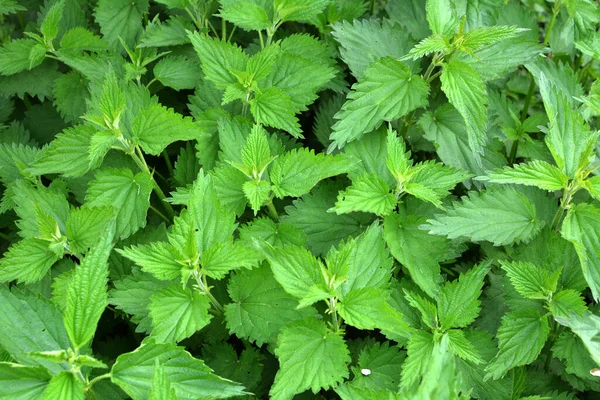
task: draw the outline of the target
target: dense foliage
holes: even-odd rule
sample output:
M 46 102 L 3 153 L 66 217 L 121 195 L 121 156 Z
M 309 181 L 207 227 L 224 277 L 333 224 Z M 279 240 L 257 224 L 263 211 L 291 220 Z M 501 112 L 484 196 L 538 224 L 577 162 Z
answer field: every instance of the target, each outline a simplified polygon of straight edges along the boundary
M 0 0 L 0 247 L 0 399 L 121 399 L 148 400 L 240 398 L 377 400 L 412 399 L 556 399 L 597 398 L 600 385 L 600 195 L 598 127 L 600 112 L 600 7 L 593 0 L 375 0 Z

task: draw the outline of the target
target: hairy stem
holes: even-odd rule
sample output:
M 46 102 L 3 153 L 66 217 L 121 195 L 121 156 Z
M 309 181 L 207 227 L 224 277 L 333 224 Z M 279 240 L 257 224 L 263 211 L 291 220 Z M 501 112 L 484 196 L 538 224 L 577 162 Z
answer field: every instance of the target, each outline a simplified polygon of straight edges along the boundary
M 220 315 L 224 314 L 224 309 L 215 297 L 211 294 L 207 283 L 206 276 L 200 273 L 194 273 L 195 280 L 202 293 L 207 296 L 210 302 Z
M 573 196 L 579 189 L 579 186 L 574 182 L 573 182 L 565 188 L 563 195 L 560 202 L 560 207 L 555 214 L 552 224 L 551 229 L 554 230 L 558 230 L 563 217 L 565 212 L 570 206 Z
M 94 378 L 90 381 L 89 382 L 86 387 L 86 391 L 90 389 L 94 384 L 101 380 L 111 378 L 111 373 L 108 373 L 101 375 Z
M 337 309 L 337 299 L 332 297 L 333 298 L 329 298 L 329 309 L 332 316 L 332 324 L 334 328 L 335 332 L 339 332 L 340 326 L 340 319 L 338 318 Z
M 136 145 L 133 151 L 129 153 L 138 167 L 144 172 L 150 176 L 153 186 L 154 191 L 160 199 L 163 206 L 167 212 L 171 221 L 174 217 L 175 213 L 173 209 L 170 204 L 166 201 L 166 197 L 164 193 L 154 178 L 153 175 L 148 166 L 138 145 Z
M 275 222 L 279 222 L 279 216 L 277 211 L 273 203 L 272 198 L 270 198 L 266 204 L 267 208 L 268 214 L 273 221 Z

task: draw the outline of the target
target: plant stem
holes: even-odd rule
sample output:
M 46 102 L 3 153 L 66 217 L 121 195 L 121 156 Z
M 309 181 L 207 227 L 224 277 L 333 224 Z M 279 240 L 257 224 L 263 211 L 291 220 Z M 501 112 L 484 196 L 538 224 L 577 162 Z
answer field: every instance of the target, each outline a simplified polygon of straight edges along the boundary
M 173 165 L 169 156 L 165 148 L 162 153 L 164 159 L 169 173 L 172 176 L 174 172 Z
M 329 298 L 329 309 L 331 313 L 332 317 L 332 323 L 334 327 L 336 333 L 339 332 L 340 326 L 340 321 L 338 317 L 337 310 L 337 301 L 336 299 L 332 297 L 333 298 Z
M 222 18 L 221 21 L 221 27 L 222 41 L 226 41 L 227 39 L 227 29 L 226 22 L 224 18 Z
M 171 222 L 168 217 L 167 217 L 156 208 L 154 206 L 150 205 L 149 208 L 154 212 L 166 222 L 169 223 Z
M 224 314 L 224 309 L 218 301 L 210 292 L 210 290 L 207 284 L 206 278 L 203 274 L 195 272 L 194 274 L 196 282 L 202 293 L 207 296 L 211 303 L 214 307 L 221 315 Z
M 90 381 L 89 382 L 86 387 L 86 390 L 89 390 L 93 385 L 99 381 L 104 379 L 111 378 L 111 373 L 105 373 L 107 374 L 100 375 L 94 378 Z
M 556 21 L 557 16 L 562 6 L 562 4 L 558 0 L 553 7 L 552 11 L 553 13 L 549 24 L 547 29 L 543 43 L 544 45 L 548 44 Z
M 268 213 L 271 218 L 274 222 L 279 222 L 279 216 L 277 211 L 273 203 L 272 198 L 270 198 L 266 204 Z
M 439 53 L 434 53 L 432 60 L 430 64 L 422 77 L 428 84 L 434 79 L 442 73 L 440 71 L 432 76 L 435 67 L 440 65 L 442 57 Z M 404 120 L 404 124 L 400 132 L 400 137 L 406 138 L 410 125 L 412 125 L 416 111 L 417 110 L 413 110 Z
M 552 224 L 551 229 L 554 230 L 558 230 L 560 224 L 563 216 L 566 210 L 570 207 L 570 203 L 572 199 L 574 194 L 579 190 L 579 186 L 574 182 L 566 187 L 560 202 L 560 207 L 555 214 Z
M 174 217 L 175 213 L 173 209 L 170 204 L 166 201 L 166 197 L 164 193 L 154 178 L 147 164 L 139 147 L 136 145 L 133 152 L 129 152 L 130 155 L 141 170 L 149 175 L 151 179 L 153 185 L 153 189 L 160 199 L 163 206 L 167 212 L 171 221 Z
M 261 30 L 258 31 L 260 43 L 261 47 L 261 49 L 264 49 L 264 42 L 262 32 Z

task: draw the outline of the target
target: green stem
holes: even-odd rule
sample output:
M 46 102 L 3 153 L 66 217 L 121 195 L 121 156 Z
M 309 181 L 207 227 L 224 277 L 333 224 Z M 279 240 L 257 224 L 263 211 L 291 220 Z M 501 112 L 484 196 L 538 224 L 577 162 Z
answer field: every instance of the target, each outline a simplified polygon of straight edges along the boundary
M 203 274 L 199 273 L 195 273 L 195 279 L 198 286 L 203 294 L 206 295 L 211 303 L 220 315 L 224 314 L 224 309 L 215 297 L 210 292 L 207 282 L 206 278 Z
M 329 298 L 329 309 L 331 313 L 332 317 L 332 324 L 336 333 L 339 332 L 340 326 L 340 319 L 338 318 L 337 309 L 337 301 L 336 299 L 332 297 L 333 298 Z
M 175 217 L 175 213 L 173 209 L 170 204 L 166 201 L 166 197 L 164 193 L 154 178 L 153 175 L 144 159 L 143 154 L 138 146 L 136 145 L 133 152 L 128 152 L 133 159 L 136 164 L 141 170 L 149 175 L 151 179 L 153 184 L 153 188 L 160 200 L 171 220 Z
M 556 20 L 557 16 L 562 6 L 562 4 L 558 1 L 557 1 L 552 9 L 553 13 L 549 24 L 547 30 L 543 43 L 544 45 L 548 45 Z
M 570 203 L 575 193 L 579 190 L 579 186 L 574 182 L 566 187 L 560 202 L 560 207 L 555 214 L 552 224 L 551 229 L 554 230 L 558 230 L 560 224 L 563 216 L 566 210 L 570 207 Z
M 8 235 L 1 232 L 0 233 L 0 238 L 5 240 L 7 241 L 11 241 L 9 236 Z
M 227 40 L 229 42 L 231 42 L 232 37 L 236 30 L 237 26 L 234 25 L 232 30 L 231 31 Z
M 111 378 L 111 373 L 105 373 L 107 374 L 100 375 L 94 378 L 90 381 L 89 382 L 86 387 L 86 390 L 88 390 L 96 383 L 101 380 Z
M 162 154 L 166 164 L 169 174 L 170 175 L 172 176 L 174 172 L 173 165 L 169 156 L 165 148 L 165 150 L 162 151 Z
M 273 203 L 272 198 L 268 200 L 268 201 L 266 204 L 268 212 L 269 215 L 274 222 L 279 222 L 279 216 L 277 211 Z
M 260 43 L 261 47 L 261 49 L 264 49 L 264 42 L 262 32 L 261 30 L 258 31 Z
M 227 30 L 226 21 L 223 17 L 221 20 L 221 31 L 222 41 L 226 41 L 227 37 Z
M 156 208 L 153 206 L 151 205 L 148 207 L 166 222 L 169 223 L 171 222 L 168 217 L 167 217 Z
M 218 33 L 212 24 L 207 18 L 206 21 L 209 27 L 213 33 L 216 38 L 220 37 Z
M 153 78 L 150 82 L 147 83 L 145 87 L 146 87 L 147 90 L 152 84 L 153 83 L 157 81 L 157 78 Z

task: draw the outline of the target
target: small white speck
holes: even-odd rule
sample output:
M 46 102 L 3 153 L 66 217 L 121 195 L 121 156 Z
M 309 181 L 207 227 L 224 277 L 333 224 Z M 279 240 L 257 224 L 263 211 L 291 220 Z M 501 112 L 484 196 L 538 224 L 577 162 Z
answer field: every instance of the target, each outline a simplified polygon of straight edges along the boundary
M 590 374 L 597 377 L 600 377 L 600 369 L 596 368 L 595 368 L 591 370 L 590 369 Z
M 367 376 L 371 374 L 371 370 L 369 369 L 363 368 L 365 369 L 361 369 L 361 373 L 365 376 Z

